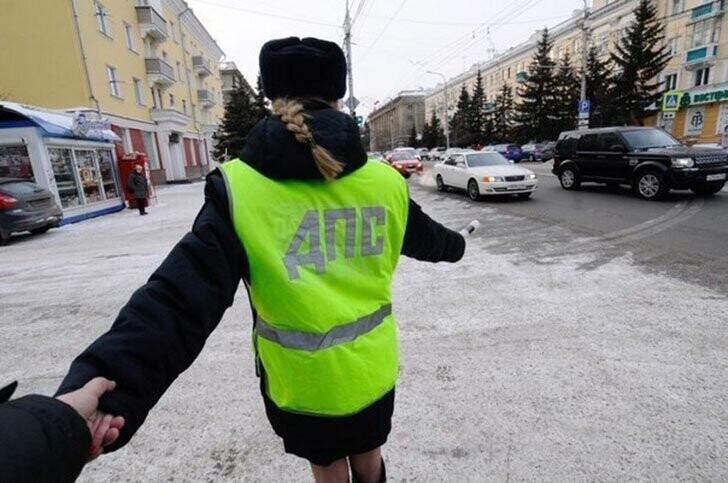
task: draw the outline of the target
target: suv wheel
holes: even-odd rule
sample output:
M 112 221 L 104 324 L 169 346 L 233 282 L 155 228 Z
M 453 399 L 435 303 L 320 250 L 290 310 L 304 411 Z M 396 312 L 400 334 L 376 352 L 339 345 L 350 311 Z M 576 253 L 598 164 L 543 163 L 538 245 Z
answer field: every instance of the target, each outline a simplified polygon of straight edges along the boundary
M 442 176 L 438 174 L 436 177 L 436 181 L 437 189 L 438 191 L 442 192 L 446 191 L 447 188 L 443 181 Z
M 647 170 L 642 172 L 636 177 L 633 188 L 635 192 L 640 198 L 653 201 L 663 199 L 669 190 L 664 176 L 657 171 L 651 170 Z
M 473 179 L 471 179 L 468 184 L 468 194 L 472 201 L 478 201 L 481 197 L 479 190 L 479 188 L 477 182 Z
M 698 185 L 691 188 L 694 193 L 701 195 L 712 195 L 717 193 L 721 191 L 725 186 L 725 182 L 720 182 L 718 183 L 714 183 Z
M 574 167 L 568 166 L 561 170 L 559 176 L 559 180 L 561 185 L 563 189 L 568 190 L 575 190 L 579 188 L 581 184 L 581 180 Z

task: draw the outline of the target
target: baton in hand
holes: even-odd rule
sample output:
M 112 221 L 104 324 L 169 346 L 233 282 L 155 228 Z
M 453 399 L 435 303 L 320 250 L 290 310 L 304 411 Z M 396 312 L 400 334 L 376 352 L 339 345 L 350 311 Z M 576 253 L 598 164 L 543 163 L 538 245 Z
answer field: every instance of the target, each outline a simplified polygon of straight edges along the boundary
M 480 226 L 480 222 L 477 220 L 473 220 L 464 228 L 459 232 L 463 237 L 467 237 L 476 231 Z

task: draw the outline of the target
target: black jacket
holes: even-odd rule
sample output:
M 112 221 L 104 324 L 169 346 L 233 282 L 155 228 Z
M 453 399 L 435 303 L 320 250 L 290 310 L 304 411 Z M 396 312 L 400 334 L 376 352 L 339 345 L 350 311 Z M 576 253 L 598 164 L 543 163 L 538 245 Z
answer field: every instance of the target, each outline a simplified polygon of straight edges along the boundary
M 127 182 L 127 188 L 131 194 L 132 193 L 134 198 L 139 199 L 148 197 L 148 183 L 145 175 L 138 173 L 135 171 L 131 173 Z
M 90 432 L 86 423 L 73 408 L 58 400 L 44 396 L 34 395 L 26 396 L 9 402 L 5 402 L 12 391 L 6 391 L 0 398 L 0 482 L 59 482 L 74 481 L 80 473 L 88 457 L 91 440 Z
M 124 416 L 126 420 L 119 439 L 108 450 L 114 450 L 126 444 L 142 423 L 151 409 L 178 375 L 194 361 L 233 300 L 241 278 L 250 279 L 247 256 L 233 228 L 224 182 L 220 173 L 214 170 L 207 178 L 204 204 L 193 225 L 192 231 L 184 236 L 145 285 L 136 291 L 121 311 L 110 329 L 75 359 L 58 392 L 62 394 L 77 389 L 95 376 L 104 376 L 118 383 L 115 391 L 103 397 L 100 407 L 105 412 Z M 320 179 L 308 146 L 299 144 L 276 117 L 263 119 L 250 133 L 247 144 L 240 156 L 246 163 L 270 179 Z M 466 245 L 463 237 L 430 219 L 415 202 L 411 201 L 402 254 L 423 261 L 458 261 L 462 256 Z M 350 117 L 336 111 L 310 106 L 308 123 L 318 144 L 328 148 L 336 158 L 347 164 L 343 175 L 353 172 L 366 162 L 366 154 L 361 145 L 357 126 Z

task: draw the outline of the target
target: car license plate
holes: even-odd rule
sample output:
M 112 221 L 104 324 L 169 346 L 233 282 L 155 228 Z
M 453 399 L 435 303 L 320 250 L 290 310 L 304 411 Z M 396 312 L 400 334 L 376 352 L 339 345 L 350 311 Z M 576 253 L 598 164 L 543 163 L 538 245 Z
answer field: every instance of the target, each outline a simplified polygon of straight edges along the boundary
M 725 173 L 721 173 L 719 174 L 707 175 L 706 177 L 706 181 L 713 181 L 724 180 L 726 179 L 726 175 Z
M 517 184 L 519 185 L 512 185 L 507 188 L 510 190 L 521 190 L 526 188 L 526 186 L 521 184 Z

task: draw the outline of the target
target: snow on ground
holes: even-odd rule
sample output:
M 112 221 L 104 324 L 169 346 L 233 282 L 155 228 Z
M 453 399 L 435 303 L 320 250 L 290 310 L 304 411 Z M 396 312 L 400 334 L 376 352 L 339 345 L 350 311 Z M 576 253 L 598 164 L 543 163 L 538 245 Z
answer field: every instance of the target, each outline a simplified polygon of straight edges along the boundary
M 465 259 L 457 264 L 426 264 L 403 258 L 395 283 L 395 313 L 400 326 L 401 372 L 393 430 L 385 452 L 391 481 L 616 480 L 722 480 L 728 478 L 728 337 L 726 333 L 728 301 L 720 294 L 661 275 L 643 273 L 631 264 L 629 253 L 592 264 L 609 241 L 591 240 L 591 245 L 574 256 L 543 260 L 524 251 L 505 229 L 488 229 L 488 221 L 568 244 L 581 236 L 562 227 L 544 228 L 529 220 L 499 214 L 496 208 L 436 196 L 432 188 L 412 183 L 412 195 L 436 218 L 457 229 L 475 217 L 485 225 L 470 242 Z M 26 237 L 0 250 L 0 358 L 3 380 L 21 380 L 20 393 L 54 391 L 73 357 L 109 326 L 118 310 L 189 227 L 202 202 L 202 183 L 159 190 L 160 203 L 146 218 L 129 211 L 54 230 L 42 237 Z M 129 446 L 88 466 L 81 481 L 306 481 L 307 464 L 286 454 L 264 417 L 249 346 L 250 317 L 245 292 L 241 292 L 194 365 L 174 383 Z

